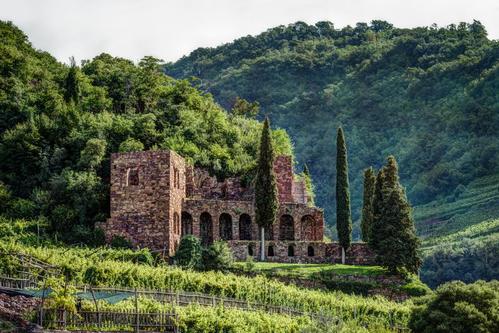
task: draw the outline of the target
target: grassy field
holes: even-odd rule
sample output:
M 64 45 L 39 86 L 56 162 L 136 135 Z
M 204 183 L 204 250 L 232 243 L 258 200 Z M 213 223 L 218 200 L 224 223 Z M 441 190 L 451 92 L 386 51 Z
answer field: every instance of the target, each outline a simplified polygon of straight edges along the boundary
M 254 270 L 258 272 L 275 276 L 281 276 L 307 278 L 314 278 L 320 274 L 341 275 L 373 276 L 381 275 L 386 272 L 381 266 L 360 266 L 352 265 L 330 264 L 302 264 L 282 263 L 260 262 L 254 262 Z M 246 265 L 245 261 L 236 263 L 236 267 L 244 269 Z

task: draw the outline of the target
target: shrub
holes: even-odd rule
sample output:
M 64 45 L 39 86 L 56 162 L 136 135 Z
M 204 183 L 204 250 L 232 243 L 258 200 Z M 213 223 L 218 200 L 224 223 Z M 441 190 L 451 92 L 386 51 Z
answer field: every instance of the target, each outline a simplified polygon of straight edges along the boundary
M 133 247 L 130 241 L 125 238 L 121 236 L 114 236 L 111 241 L 110 245 L 115 248 L 130 249 L 134 248 Z
M 248 256 L 246 259 L 244 268 L 246 272 L 250 273 L 255 271 L 255 265 L 256 267 L 254 260 L 252 256 Z
M 407 279 L 407 283 L 400 288 L 400 289 L 406 293 L 410 296 L 423 296 L 428 294 L 431 293 L 431 289 L 425 284 L 418 279 L 417 277 L 412 276 Z
M 486 282 L 480 281 L 467 285 L 460 281 L 455 281 L 444 284 L 437 289 L 435 294 L 420 299 L 413 311 L 410 319 L 409 326 L 415 333 L 442 333 L 451 332 L 456 333 L 479 332 L 499 332 L 499 281 Z
M 226 271 L 230 269 L 233 263 L 232 252 L 225 241 L 217 241 L 206 249 L 204 250 L 202 255 L 203 267 L 206 270 Z
M 182 267 L 187 268 L 191 268 L 196 269 L 201 267 L 202 253 L 202 248 L 200 242 L 198 238 L 192 235 L 187 235 L 181 239 L 180 243 L 175 255 L 174 259 L 176 264 Z

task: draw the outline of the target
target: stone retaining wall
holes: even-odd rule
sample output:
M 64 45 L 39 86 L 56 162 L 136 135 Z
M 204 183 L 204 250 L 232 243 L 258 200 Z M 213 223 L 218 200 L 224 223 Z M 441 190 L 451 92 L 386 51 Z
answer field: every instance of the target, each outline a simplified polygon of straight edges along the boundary
M 326 243 L 319 241 L 278 241 L 270 240 L 265 242 L 266 252 L 266 260 L 270 262 L 299 263 L 341 263 L 341 246 L 337 243 Z M 375 264 L 375 256 L 365 243 L 353 243 L 346 253 L 346 263 L 357 265 L 371 265 Z M 251 255 L 257 261 L 260 255 L 260 241 L 253 240 L 251 241 L 229 241 L 229 245 L 232 249 L 235 260 L 244 261 Z M 269 250 L 273 255 L 269 255 Z M 290 247 L 294 248 L 291 251 Z

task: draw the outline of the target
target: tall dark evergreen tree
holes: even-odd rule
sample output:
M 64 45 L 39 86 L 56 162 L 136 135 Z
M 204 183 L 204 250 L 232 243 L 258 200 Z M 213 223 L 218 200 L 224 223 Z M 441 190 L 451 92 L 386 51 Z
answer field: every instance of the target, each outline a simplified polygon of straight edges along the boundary
M 339 242 L 342 247 L 342 263 L 345 263 L 345 251 L 350 247 L 351 241 L 352 224 L 351 217 L 350 197 L 349 188 L 348 171 L 347 150 L 343 130 L 339 126 L 337 134 L 337 141 L 336 180 L 336 202 L 337 206 L 336 215 L 336 223 L 339 241 Z
M 372 224 L 373 214 L 373 199 L 376 179 L 374 171 L 372 166 L 364 171 L 364 180 L 363 203 L 362 213 L 361 228 L 361 234 L 363 242 L 368 242 L 370 225 Z
M 384 182 L 379 188 L 377 183 L 375 193 L 373 204 L 374 212 L 374 216 L 371 235 L 376 235 L 375 245 L 373 249 L 377 255 L 377 259 L 381 265 L 387 268 L 392 272 L 396 272 L 403 269 L 416 274 L 421 264 L 421 260 L 418 253 L 420 242 L 416 234 L 412 213 L 412 209 L 407 199 L 405 191 L 399 181 L 397 162 L 393 156 L 389 156 L 386 165 L 383 169 L 382 174 L 383 178 L 379 180 Z
M 255 186 L 255 219 L 260 228 L 261 236 L 261 260 L 265 260 L 265 249 L 264 240 L 265 229 L 270 228 L 275 221 L 277 216 L 278 203 L 276 181 L 273 168 L 274 154 L 269 119 L 265 118 L 261 135 L 260 148 Z
M 75 62 L 74 57 L 70 57 L 70 67 L 68 73 L 65 78 L 64 83 L 64 90 L 65 88 L 64 97 L 65 101 L 68 102 L 73 101 L 76 105 L 79 102 L 80 90 L 78 75 L 78 69 Z
M 369 246 L 375 253 L 379 253 L 379 242 L 382 237 L 378 231 L 381 227 L 383 210 L 383 194 L 384 176 L 384 172 L 383 168 L 377 172 L 376 179 L 374 189 L 372 205 L 372 218 L 370 226 L 369 224 L 368 237 L 368 242 Z

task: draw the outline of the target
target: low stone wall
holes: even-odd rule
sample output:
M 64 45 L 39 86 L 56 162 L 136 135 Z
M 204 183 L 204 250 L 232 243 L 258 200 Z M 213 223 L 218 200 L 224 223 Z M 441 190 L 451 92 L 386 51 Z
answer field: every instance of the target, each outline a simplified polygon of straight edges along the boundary
M 319 241 L 278 241 L 270 240 L 265 242 L 266 252 L 266 260 L 270 262 L 297 263 L 341 263 L 341 246 L 337 243 L 326 243 Z M 345 260 L 347 264 L 362 265 L 371 265 L 375 264 L 375 256 L 365 243 L 353 243 L 347 251 Z M 250 255 L 257 261 L 260 256 L 260 241 L 228 241 L 229 245 L 233 252 L 234 258 L 239 261 L 245 261 Z

